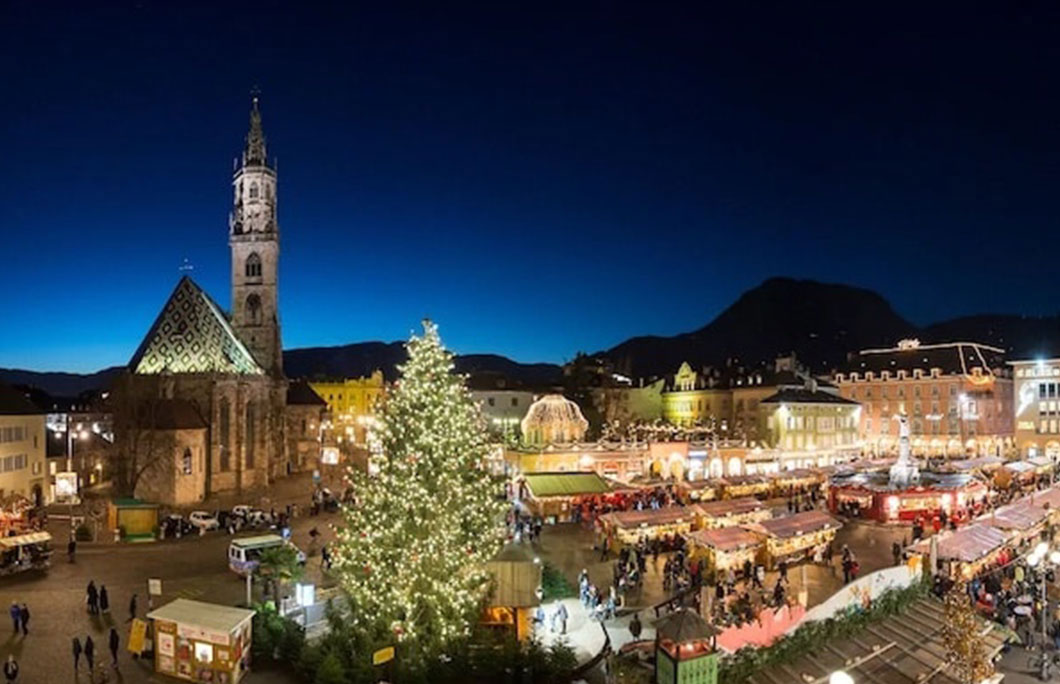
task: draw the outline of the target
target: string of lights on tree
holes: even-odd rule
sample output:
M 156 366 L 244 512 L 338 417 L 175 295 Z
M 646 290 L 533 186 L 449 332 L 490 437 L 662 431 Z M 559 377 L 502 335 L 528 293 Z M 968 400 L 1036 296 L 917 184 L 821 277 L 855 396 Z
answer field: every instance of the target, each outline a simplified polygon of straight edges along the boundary
M 337 533 L 335 568 L 351 603 L 353 627 L 370 643 L 401 643 L 405 663 L 438 655 L 448 642 L 467 636 L 480 611 L 489 581 L 485 564 L 497 553 L 503 540 L 505 503 L 498 495 L 498 482 L 487 469 L 488 441 L 481 413 L 466 387 L 463 376 L 454 375 L 452 355 L 442 345 L 435 324 L 425 320 L 423 337 L 412 336 L 407 344 L 408 362 L 399 368 L 400 379 L 381 407 L 379 429 L 371 433 L 372 475 L 351 469 L 349 476 L 356 493 L 356 504 L 343 507 L 344 525 Z

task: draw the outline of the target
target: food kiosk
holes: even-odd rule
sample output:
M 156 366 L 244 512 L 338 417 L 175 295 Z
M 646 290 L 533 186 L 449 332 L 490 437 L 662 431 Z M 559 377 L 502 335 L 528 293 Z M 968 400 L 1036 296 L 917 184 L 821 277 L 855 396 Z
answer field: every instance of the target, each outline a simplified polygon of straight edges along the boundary
M 755 562 L 756 556 L 763 543 L 761 539 L 750 531 L 740 527 L 722 527 L 724 528 L 705 529 L 693 532 L 688 536 L 692 558 L 703 557 L 709 567 L 722 572 L 732 569 L 737 572 L 741 570 L 745 561 Z
M 1023 497 L 1015 502 L 995 509 L 981 517 L 978 521 L 1007 533 L 1012 544 L 1019 544 L 1025 541 L 1039 539 L 1049 520 L 1049 509 L 1031 503 L 1030 497 Z
M 249 669 L 250 658 L 252 619 L 256 611 L 184 599 L 178 599 L 146 614 L 153 624 L 154 646 L 156 672 L 186 680 L 216 684 L 236 684 Z
M 684 503 L 695 503 L 703 501 L 711 501 L 718 498 L 719 490 L 718 483 L 714 480 L 697 480 L 693 481 L 682 481 L 677 488 L 678 495 Z
M 52 551 L 50 547 L 51 535 L 46 532 L 34 532 L 25 534 L 0 538 L 0 575 L 12 574 L 35 569 L 42 570 L 50 567 L 50 559 Z
M 1038 470 L 1036 466 L 1026 461 L 1016 461 L 1003 464 L 1003 468 L 1009 472 L 1014 482 L 1016 482 L 1021 489 L 1027 489 L 1033 487 L 1038 477 Z
M 701 528 L 714 528 L 735 526 L 758 522 L 770 519 L 772 515 L 771 509 L 761 501 L 754 498 L 742 498 L 703 503 L 696 506 L 701 517 Z
M 607 538 L 612 548 L 617 550 L 622 546 L 633 546 L 642 538 L 649 540 L 678 537 L 686 535 L 694 529 L 701 514 L 698 506 L 671 506 L 657 509 L 634 510 L 609 513 L 600 517 L 598 523 L 601 535 Z
M 815 550 L 825 546 L 833 540 L 837 531 L 843 524 L 825 512 L 813 510 L 749 525 L 745 527 L 759 536 L 764 543 L 759 555 L 762 563 L 771 569 L 779 560 L 796 561 L 808 556 L 812 556 Z
M 816 470 L 806 469 L 794 469 L 780 472 L 772 475 L 774 494 L 781 497 L 786 497 L 793 493 L 798 494 L 804 494 L 820 486 L 824 480 L 823 475 Z
M 993 526 L 980 523 L 975 523 L 954 531 L 937 534 L 937 558 L 948 576 L 956 578 L 970 579 L 999 560 L 1001 555 L 1006 552 L 1009 535 L 1004 531 Z M 926 560 L 930 558 L 932 537 L 918 542 L 910 548 L 911 552 L 921 555 Z

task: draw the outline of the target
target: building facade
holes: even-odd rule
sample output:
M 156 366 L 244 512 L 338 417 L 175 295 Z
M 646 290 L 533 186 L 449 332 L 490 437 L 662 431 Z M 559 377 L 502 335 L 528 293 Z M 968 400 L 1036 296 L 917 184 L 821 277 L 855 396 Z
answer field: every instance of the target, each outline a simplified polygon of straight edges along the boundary
M 1046 456 L 1056 461 L 1060 458 L 1060 358 L 1012 361 L 1014 389 L 1013 393 L 1014 439 L 1020 454 L 1025 457 Z
M 384 376 L 381 370 L 375 370 L 370 376 L 331 381 L 325 380 L 308 382 L 312 390 L 324 400 L 331 419 L 333 433 L 336 441 L 361 445 L 366 443 L 367 433 L 377 416 L 377 409 L 384 397 L 386 389 Z
M 983 344 L 963 342 L 921 345 L 918 340 L 903 340 L 894 348 L 862 350 L 834 375 L 842 396 L 862 404 L 860 432 L 866 451 L 872 454 L 888 454 L 896 452 L 898 440 L 897 416 L 903 414 L 909 417 L 912 451 L 919 456 L 1004 455 L 1013 449 L 1013 370 L 1006 364 L 1003 350 Z
M 674 425 L 685 426 L 716 424 L 719 430 L 727 430 L 732 412 L 732 394 L 727 387 L 721 386 L 714 376 L 694 370 L 689 363 L 684 362 L 675 374 L 671 383 L 661 392 L 661 411 L 663 419 Z
M 502 389 L 490 389 L 486 390 L 471 390 L 472 397 L 479 405 L 486 420 L 489 432 L 495 437 L 507 439 L 518 439 L 521 434 L 521 422 L 526 415 L 535 398 L 532 392 L 522 390 Z
M 9 386 L 0 384 L 0 497 L 5 498 L 14 495 L 25 497 L 36 505 L 44 505 L 52 499 L 45 466 L 46 449 L 45 412 L 35 405 L 21 392 Z
M 766 447 L 780 449 L 789 454 L 794 452 L 827 454 L 836 451 L 860 451 L 858 432 L 861 408 L 857 402 L 820 389 L 811 379 L 804 388 L 784 388 L 758 403 L 759 432 L 765 436 Z

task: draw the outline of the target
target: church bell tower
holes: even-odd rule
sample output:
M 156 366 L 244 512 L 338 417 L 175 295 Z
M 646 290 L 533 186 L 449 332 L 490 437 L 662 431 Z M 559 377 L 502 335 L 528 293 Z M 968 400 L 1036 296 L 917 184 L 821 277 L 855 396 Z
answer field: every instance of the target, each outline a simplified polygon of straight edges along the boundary
M 261 366 L 272 375 L 282 376 L 282 349 L 278 306 L 277 279 L 279 248 L 279 234 L 277 220 L 277 176 L 275 165 L 269 167 L 257 96 L 253 100 L 248 133 L 240 167 L 235 171 L 233 179 L 234 206 L 230 216 L 230 237 L 232 280 L 232 296 L 231 311 L 233 328 Z

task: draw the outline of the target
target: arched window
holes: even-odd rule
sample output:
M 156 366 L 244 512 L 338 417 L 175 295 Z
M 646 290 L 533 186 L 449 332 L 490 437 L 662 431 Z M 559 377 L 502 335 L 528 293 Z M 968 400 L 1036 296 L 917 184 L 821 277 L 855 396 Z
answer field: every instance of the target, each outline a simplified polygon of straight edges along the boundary
M 249 190 L 249 198 L 254 199 L 258 198 L 259 194 L 259 188 L 257 183 L 251 183 Z
M 192 475 L 193 465 L 192 453 L 189 447 L 184 450 L 182 468 L 183 474 L 188 475 Z
M 257 253 L 253 253 L 246 259 L 245 266 L 245 277 L 260 277 L 262 273 L 261 259 Z
M 258 294 L 252 293 L 246 298 L 246 319 L 248 323 L 255 325 L 261 324 L 261 300 Z
M 225 397 L 220 400 L 219 417 L 220 425 L 219 434 L 220 470 L 225 471 L 230 470 L 230 453 L 231 435 L 230 431 L 231 419 L 231 406 L 229 400 Z

